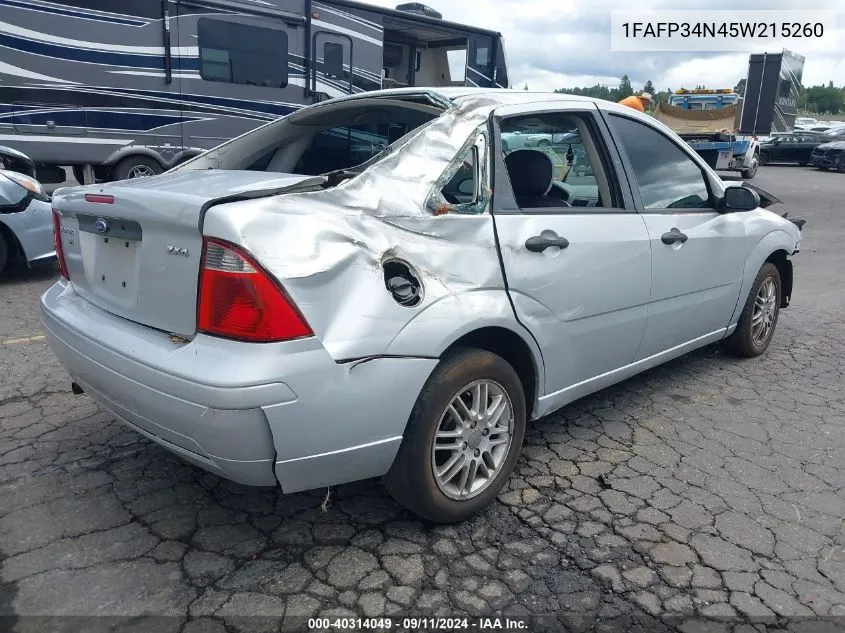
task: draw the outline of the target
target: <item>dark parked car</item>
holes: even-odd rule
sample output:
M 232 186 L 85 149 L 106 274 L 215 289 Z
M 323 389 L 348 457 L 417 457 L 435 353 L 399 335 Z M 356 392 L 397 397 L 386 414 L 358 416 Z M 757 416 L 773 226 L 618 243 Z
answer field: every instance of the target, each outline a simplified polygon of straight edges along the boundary
M 804 165 L 811 162 L 811 155 L 815 147 L 826 142 L 830 138 L 828 135 L 816 132 L 807 132 L 798 131 L 791 133 L 777 135 L 760 144 L 760 153 L 759 164 L 764 165 L 771 163 L 796 163 L 800 165 Z
M 841 173 L 845 173 L 845 134 L 841 140 L 830 142 L 820 145 L 814 149 L 811 155 L 811 160 L 812 164 L 822 170 L 835 169 Z

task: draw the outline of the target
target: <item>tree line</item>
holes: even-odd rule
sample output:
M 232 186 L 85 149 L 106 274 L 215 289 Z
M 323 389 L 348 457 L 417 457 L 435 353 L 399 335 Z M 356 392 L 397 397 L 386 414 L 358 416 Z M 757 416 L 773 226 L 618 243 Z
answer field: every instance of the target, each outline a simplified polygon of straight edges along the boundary
M 623 75 L 618 86 L 612 87 L 603 84 L 581 87 L 556 89 L 554 92 L 602 99 L 616 102 L 634 94 L 646 92 L 653 96 L 655 104 L 668 101 L 671 89 L 657 91 L 652 81 L 648 80 L 640 91 L 635 91 L 628 75 Z M 832 81 L 826 86 L 822 85 L 809 87 L 801 86 L 799 91 L 798 108 L 801 112 L 813 114 L 836 114 L 845 113 L 845 87 L 835 87 Z M 734 87 L 734 91 L 744 97 L 746 80 L 742 78 Z M 703 89 L 704 85 L 696 85 L 694 88 Z

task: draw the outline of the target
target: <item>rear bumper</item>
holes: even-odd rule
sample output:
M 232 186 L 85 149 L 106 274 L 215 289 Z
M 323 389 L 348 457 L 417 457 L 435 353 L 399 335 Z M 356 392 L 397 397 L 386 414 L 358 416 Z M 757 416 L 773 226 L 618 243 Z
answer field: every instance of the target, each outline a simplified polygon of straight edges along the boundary
M 153 441 L 198 466 L 241 484 L 263 486 L 280 484 L 286 493 L 383 475 L 392 464 L 413 405 L 436 360 L 383 358 L 353 365 L 336 364 L 315 338 L 276 344 L 248 344 L 200 335 L 188 343 L 174 343 L 166 334 L 126 320 L 99 309 L 77 295 L 69 285 L 59 281 L 41 299 L 43 329 L 54 352 L 75 381 L 106 410 Z

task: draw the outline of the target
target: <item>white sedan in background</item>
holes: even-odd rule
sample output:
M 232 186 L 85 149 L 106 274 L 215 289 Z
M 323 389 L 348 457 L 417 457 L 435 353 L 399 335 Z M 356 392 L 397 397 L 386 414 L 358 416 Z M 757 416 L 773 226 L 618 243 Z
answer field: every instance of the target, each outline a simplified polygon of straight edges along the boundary
M 54 260 L 56 255 L 53 232 L 53 221 L 49 198 L 40 182 L 36 178 L 35 166 L 27 156 L 10 148 L 0 146 L 0 274 L 11 264 L 17 263 L 32 266 Z

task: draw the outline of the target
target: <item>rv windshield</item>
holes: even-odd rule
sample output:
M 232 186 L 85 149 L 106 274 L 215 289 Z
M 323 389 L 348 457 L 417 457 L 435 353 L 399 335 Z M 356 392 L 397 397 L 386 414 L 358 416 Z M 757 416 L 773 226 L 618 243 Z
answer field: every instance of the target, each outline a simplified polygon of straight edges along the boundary
M 245 170 L 308 175 L 316 175 L 361 169 L 389 153 L 389 149 L 402 143 L 411 132 L 440 116 L 444 110 L 442 106 L 397 98 L 380 98 L 351 100 L 304 109 L 214 148 L 174 169 L 176 170 L 203 169 Z

